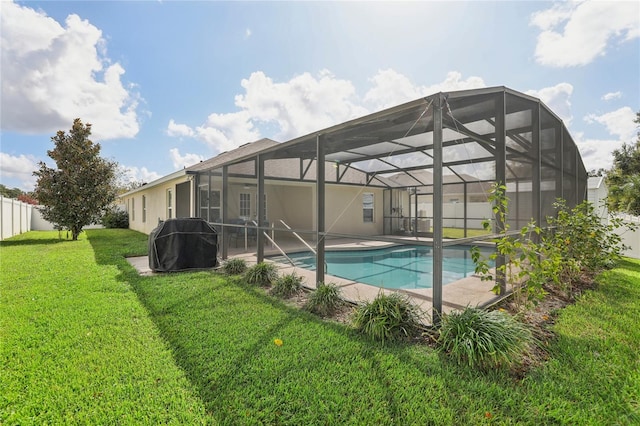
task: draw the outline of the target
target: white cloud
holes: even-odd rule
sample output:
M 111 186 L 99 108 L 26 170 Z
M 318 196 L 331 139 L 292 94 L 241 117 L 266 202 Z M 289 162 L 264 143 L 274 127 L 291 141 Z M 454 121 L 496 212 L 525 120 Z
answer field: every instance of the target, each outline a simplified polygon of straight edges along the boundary
M 584 120 L 590 123 L 596 122 L 605 126 L 608 132 L 613 136 L 617 136 L 621 142 L 630 142 L 636 134 L 637 124 L 634 122 L 636 115 L 632 109 L 628 106 L 601 115 L 591 114 L 584 117 Z
M 622 43 L 640 36 L 640 4 L 636 2 L 624 2 L 586 1 L 584 2 L 569 2 L 555 3 L 551 8 L 534 13 L 531 18 L 531 24 L 538 27 L 542 32 L 538 35 L 535 57 L 539 64 L 555 67 L 565 67 L 586 65 L 594 60 L 599 56 L 605 55 L 607 50 L 615 43 Z
M 260 138 L 260 133 L 255 127 L 249 114 L 245 111 L 222 114 L 213 113 L 208 116 L 207 120 L 202 126 L 196 127 L 196 133 L 198 138 L 206 142 L 216 150 L 220 152 L 229 150 L 247 142 L 252 142 Z
M 573 92 L 573 86 L 568 83 L 560 83 L 554 86 L 540 89 L 541 90 L 530 90 L 525 93 L 538 98 L 565 122 L 565 126 L 569 126 L 573 118 L 572 116 L 570 99 Z
M 176 137 L 183 137 L 181 136 L 190 137 L 194 137 L 195 133 L 188 125 L 175 123 L 174 119 L 170 119 L 166 132 L 169 136 Z
M 316 76 L 306 73 L 296 76 L 285 82 L 275 82 L 261 71 L 254 72 L 248 78 L 240 81 L 245 93 L 236 95 L 235 102 L 240 111 L 225 114 L 211 113 L 204 124 L 194 128 L 171 120 L 166 132 L 171 136 L 184 136 L 196 138 L 206 143 L 216 152 L 226 151 L 245 143 L 257 140 L 266 128 L 273 130 L 268 136 L 278 140 L 287 140 L 394 105 L 438 92 L 485 87 L 484 81 L 479 77 L 462 78 L 461 74 L 455 71 L 448 73 L 444 81 L 430 86 L 415 85 L 405 76 L 390 69 L 378 72 L 371 80 L 372 85 L 363 98 L 358 97 L 351 81 L 336 78 L 329 70 L 322 70 Z
M 20 181 L 23 189 L 28 191 L 32 190 L 35 186 L 37 179 L 33 174 L 34 171 L 39 170 L 38 161 L 35 157 L 28 155 L 13 156 L 4 152 L 0 152 L 0 156 L 1 174 L 3 179 L 16 179 Z
M 415 85 L 404 75 L 399 73 L 392 69 L 381 70 L 373 77 L 368 80 L 373 83 L 373 87 L 364 95 L 364 101 L 372 105 L 374 110 L 379 110 L 413 100 L 421 96 L 421 88 Z
M 280 131 L 274 136 L 279 139 L 286 140 L 366 114 L 367 109 L 359 105 L 353 84 L 347 80 L 338 79 L 327 70 L 322 70 L 316 77 L 307 72 L 297 76 L 284 83 L 277 83 L 260 71 L 252 73 L 250 77 L 242 80 L 241 85 L 246 90 L 244 94 L 236 96 L 235 104 L 245 112 L 255 124 L 264 123 L 276 124 Z
M 619 140 L 607 139 L 595 139 L 585 138 L 583 132 L 577 132 L 572 135 L 579 150 L 585 166 L 586 170 L 597 170 L 601 168 L 610 169 L 613 163 L 613 151 L 620 148 L 622 146 L 623 142 Z
M 205 160 L 203 156 L 196 154 L 192 154 L 188 153 L 182 156 L 177 148 L 171 148 L 170 151 L 170 156 L 172 160 L 173 165 L 175 169 L 180 169 L 191 166 Z
M 81 117 L 84 123 L 93 123 L 92 132 L 94 138 L 100 140 L 135 136 L 139 130 L 137 109 L 141 99 L 133 86 L 124 87 L 121 78 L 125 71 L 119 63 L 111 63 L 106 55 L 105 44 L 101 31 L 87 21 L 74 14 L 67 16 L 64 27 L 53 19 L 28 7 L 8 2 L 3 2 L 0 24 L 2 28 L 1 38 L 2 86 L 1 104 L 3 129 L 30 134 L 50 133 L 70 127 L 75 117 Z
M 481 77 L 472 76 L 464 80 L 461 73 L 456 71 L 452 71 L 448 73 L 444 81 L 430 86 L 419 86 L 415 85 L 405 76 L 391 69 L 379 71 L 374 77 L 370 79 L 374 86 L 365 94 L 364 101 L 373 105 L 373 110 L 378 110 L 386 108 L 439 92 L 462 90 L 485 87 L 486 85 Z
M 619 91 L 615 91 L 617 92 L 610 92 L 603 95 L 601 99 L 607 101 L 608 101 L 621 98 L 622 97 L 622 93 Z
M 250 28 L 246 28 L 245 33 L 245 39 L 247 39 L 251 37 L 252 33 L 251 29 Z
M 161 175 L 155 172 L 149 170 L 145 167 L 140 168 L 133 166 L 121 166 L 121 172 L 124 182 L 143 182 L 148 183 L 158 179 L 162 177 Z

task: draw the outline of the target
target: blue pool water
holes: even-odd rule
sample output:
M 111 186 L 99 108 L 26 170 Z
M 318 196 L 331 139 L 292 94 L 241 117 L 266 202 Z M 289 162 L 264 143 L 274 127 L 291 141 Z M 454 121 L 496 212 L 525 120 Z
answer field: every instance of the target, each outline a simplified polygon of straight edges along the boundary
M 381 249 L 345 251 L 327 251 L 325 255 L 327 266 L 327 274 L 340 277 L 354 281 L 391 289 L 410 289 L 431 288 L 433 279 L 432 268 L 432 248 L 425 246 L 395 246 Z M 443 249 L 443 285 L 474 274 L 475 266 L 472 260 L 469 246 L 451 246 Z M 315 255 L 309 251 L 287 255 L 298 267 L 315 270 Z M 276 256 L 271 259 L 282 263 L 290 263 L 282 256 Z M 482 250 L 487 256 L 492 250 L 488 248 Z

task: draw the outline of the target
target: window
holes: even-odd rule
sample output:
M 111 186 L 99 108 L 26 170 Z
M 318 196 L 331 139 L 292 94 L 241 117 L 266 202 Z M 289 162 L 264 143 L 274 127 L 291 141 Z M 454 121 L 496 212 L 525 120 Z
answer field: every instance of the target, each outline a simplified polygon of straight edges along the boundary
M 142 197 L 142 221 L 143 223 L 146 222 L 146 197 L 144 194 Z
M 213 190 L 209 191 L 209 186 L 206 184 L 199 186 L 199 192 L 198 196 L 199 200 L 199 217 L 208 221 L 219 221 L 221 216 L 220 213 L 221 203 L 220 190 Z
M 251 215 L 251 194 L 247 193 L 239 193 L 240 197 L 239 214 L 240 217 L 245 219 L 249 219 Z
M 135 198 L 132 198 L 131 201 L 131 209 L 130 213 L 131 221 L 135 221 Z
M 363 222 L 367 223 L 368 222 L 373 222 L 374 216 L 374 193 L 363 193 L 362 203 L 363 209 Z
M 171 219 L 173 216 L 172 194 L 172 189 L 167 189 L 166 193 L 166 197 L 167 213 L 166 215 L 167 219 Z

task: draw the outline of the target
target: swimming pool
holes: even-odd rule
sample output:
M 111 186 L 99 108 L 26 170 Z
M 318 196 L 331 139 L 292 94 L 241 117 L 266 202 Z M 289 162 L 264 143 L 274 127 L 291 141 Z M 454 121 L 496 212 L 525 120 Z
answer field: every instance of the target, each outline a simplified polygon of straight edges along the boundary
M 325 251 L 325 258 L 327 265 L 327 274 L 358 282 L 391 289 L 412 289 L 431 288 L 433 279 L 432 246 L 395 246 L 386 248 L 369 250 Z M 443 285 L 474 274 L 475 266 L 471 258 L 470 246 L 452 246 L 443 248 Z M 289 258 L 299 267 L 315 271 L 315 254 L 308 252 L 288 254 Z M 282 256 L 273 256 L 272 260 L 282 263 L 290 263 Z M 480 248 L 484 255 L 491 253 L 492 249 L 488 248 Z

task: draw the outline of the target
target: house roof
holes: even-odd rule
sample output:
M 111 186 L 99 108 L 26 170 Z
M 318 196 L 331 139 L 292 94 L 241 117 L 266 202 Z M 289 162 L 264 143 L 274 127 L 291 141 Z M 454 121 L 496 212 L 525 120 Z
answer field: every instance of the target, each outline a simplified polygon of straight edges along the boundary
M 160 185 L 166 182 L 180 177 L 185 175 L 186 173 L 185 169 L 179 170 L 148 183 L 145 183 L 141 186 L 118 196 L 120 198 L 128 196 L 132 194 L 155 186 Z
M 588 189 L 599 189 L 605 182 L 605 177 L 603 176 L 593 176 L 588 178 Z
M 395 173 L 410 173 L 416 170 L 432 169 L 434 164 L 434 121 L 436 106 L 441 110 L 443 155 L 442 162 L 445 174 L 454 174 L 462 181 L 480 182 L 495 177 L 496 147 L 495 137 L 498 126 L 503 126 L 506 133 L 506 154 L 508 179 L 529 178 L 535 151 L 531 135 L 534 124 L 532 120 L 539 120 L 541 133 L 559 127 L 563 128 L 561 120 L 538 99 L 504 87 L 493 87 L 435 94 L 305 135 L 283 143 L 271 145 L 258 153 L 264 159 L 286 159 L 311 160 L 316 157 L 319 144 L 323 149 L 326 161 L 340 165 L 347 165 L 361 170 L 370 177 L 385 179 Z M 540 148 L 543 164 L 554 168 L 556 153 L 551 147 L 544 146 Z M 251 160 L 255 157 L 256 151 L 229 160 L 227 165 Z M 573 143 L 567 131 L 563 129 L 567 141 Z M 220 161 L 215 161 L 216 166 L 222 165 Z M 393 181 L 385 183 L 393 187 Z M 501 107 L 504 114 L 498 113 Z M 499 123 L 497 117 L 504 121 Z
M 223 152 L 214 157 L 196 164 L 187 168 L 186 171 L 188 174 L 216 168 L 235 161 L 239 159 L 248 157 L 265 150 L 268 148 L 280 145 L 280 143 L 267 138 L 264 138 L 251 143 L 246 143 L 233 150 Z
M 557 168 L 557 155 L 555 142 L 534 146 L 534 131 L 541 134 L 561 130 L 568 149 L 563 156 L 575 153 L 578 159 L 577 149 L 561 120 L 538 99 L 504 87 L 495 87 L 442 93 L 438 93 L 324 129 L 281 143 L 265 138 L 239 147 L 187 168 L 185 174 L 207 173 L 227 165 L 230 176 L 256 177 L 256 158 L 265 159 L 265 178 L 313 181 L 316 177 L 315 159 L 318 147 L 322 147 L 327 164 L 325 177 L 327 182 L 377 185 L 391 187 L 415 186 L 423 180 L 415 177 L 420 173 L 426 180 L 428 175 L 420 172 L 432 170 L 434 166 L 434 128 L 441 128 L 443 180 L 445 184 L 450 181 L 481 183 L 494 178 L 497 165 L 497 129 L 504 129 L 505 141 L 507 179 L 532 179 L 531 171 L 539 153 L 541 163 L 549 169 Z M 581 159 L 577 165 L 580 172 L 585 171 Z M 442 121 L 442 127 L 434 125 L 436 119 Z M 543 140 L 555 140 L 555 133 Z
M 282 145 L 278 142 L 265 138 L 254 142 L 245 144 L 231 151 L 222 153 L 215 157 L 201 162 L 186 169 L 187 174 L 201 173 L 217 169 L 228 164 L 230 176 L 255 178 L 256 169 L 255 162 L 255 154 L 260 154 L 269 148 Z M 267 161 L 265 165 L 265 178 L 304 181 L 312 182 L 316 180 L 316 174 L 315 159 L 302 160 L 295 158 L 275 158 Z M 355 167 L 345 165 L 341 167 L 331 162 L 327 162 L 325 179 L 329 183 L 356 184 L 361 185 L 371 180 L 367 173 L 362 171 Z M 371 186 L 396 186 L 393 182 L 381 176 L 373 176 Z

